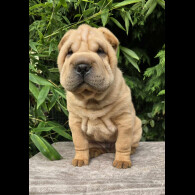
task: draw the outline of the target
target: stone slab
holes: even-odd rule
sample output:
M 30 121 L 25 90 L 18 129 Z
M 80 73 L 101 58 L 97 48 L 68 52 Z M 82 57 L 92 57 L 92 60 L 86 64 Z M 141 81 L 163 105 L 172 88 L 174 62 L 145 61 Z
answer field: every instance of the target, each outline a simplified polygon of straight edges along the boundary
M 137 148 L 136 153 L 131 156 L 132 163 L 132 167 L 128 169 L 117 169 L 111 165 L 114 159 L 114 153 L 106 153 L 90 160 L 89 166 L 77 167 L 72 166 L 71 162 L 74 156 L 74 147 L 72 142 L 58 142 L 53 144 L 57 151 L 62 155 L 63 159 L 56 161 L 50 161 L 44 157 L 41 153 L 38 153 L 29 160 L 29 194 L 38 194 L 36 195 L 45 194 L 65 194 L 63 195 L 80 194 L 119 195 L 158 195 L 165 194 L 165 142 L 140 142 L 140 146 Z

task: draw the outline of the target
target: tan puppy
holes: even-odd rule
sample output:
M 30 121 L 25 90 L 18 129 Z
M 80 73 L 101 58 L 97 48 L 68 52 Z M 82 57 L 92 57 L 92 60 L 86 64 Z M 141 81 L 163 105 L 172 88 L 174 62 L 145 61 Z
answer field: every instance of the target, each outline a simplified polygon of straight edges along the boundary
M 60 80 L 61 84 L 65 89 L 67 93 L 67 108 L 69 112 L 69 125 L 71 129 L 75 150 L 75 156 L 72 162 L 74 166 L 88 165 L 89 159 L 105 152 L 115 152 L 115 159 L 112 165 L 118 168 L 126 168 L 131 167 L 130 155 L 134 152 L 140 140 L 142 132 L 141 124 L 141 120 L 136 116 L 133 104 L 131 98 L 131 93 L 129 88 L 126 84 L 121 72 L 117 66 L 117 60 L 116 53 L 119 42 L 117 38 L 107 29 L 102 27 L 98 28 L 94 28 L 84 24 L 75 29 L 73 29 L 68 31 L 61 40 L 58 46 L 59 51 L 58 60 L 57 62 L 60 74 Z

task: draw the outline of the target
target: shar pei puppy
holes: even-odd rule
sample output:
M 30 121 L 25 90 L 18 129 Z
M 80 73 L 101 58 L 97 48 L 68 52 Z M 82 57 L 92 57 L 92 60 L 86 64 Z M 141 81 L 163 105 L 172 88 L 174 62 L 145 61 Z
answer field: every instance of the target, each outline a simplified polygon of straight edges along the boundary
M 128 168 L 132 165 L 130 157 L 134 152 L 139 143 L 142 133 L 141 121 L 136 115 L 133 103 L 132 102 L 130 89 L 126 84 L 121 71 L 117 66 L 117 60 L 116 53 L 119 42 L 112 32 L 103 27 L 95 28 L 85 24 L 81 24 L 77 29 L 72 29 L 65 33 L 58 45 L 59 53 L 57 61 L 60 74 L 60 82 L 66 91 L 67 103 L 67 108 L 69 112 L 69 124 L 72 134 L 75 151 L 75 155 L 71 165 L 78 166 L 88 165 L 90 159 L 106 152 L 115 152 L 115 158 L 112 165 L 117 168 Z

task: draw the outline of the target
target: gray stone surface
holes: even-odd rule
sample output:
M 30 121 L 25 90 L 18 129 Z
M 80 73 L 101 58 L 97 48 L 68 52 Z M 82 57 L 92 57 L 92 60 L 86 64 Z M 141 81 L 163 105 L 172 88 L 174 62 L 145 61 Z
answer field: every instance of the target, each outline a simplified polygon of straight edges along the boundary
M 136 153 L 131 156 L 132 163 L 132 167 L 128 169 L 117 169 L 112 166 L 112 163 L 114 159 L 114 153 L 107 153 L 90 160 L 89 166 L 75 167 L 71 165 L 72 158 L 74 157 L 74 147 L 72 142 L 60 142 L 52 144 L 64 158 L 62 160 L 54 161 L 48 161 L 40 152 L 29 160 L 29 194 L 38 194 L 36 195 L 45 194 L 68 194 L 101 194 L 109 195 L 107 194 L 116 195 L 156 195 L 165 194 L 165 142 L 141 142 L 139 147 L 137 149 Z

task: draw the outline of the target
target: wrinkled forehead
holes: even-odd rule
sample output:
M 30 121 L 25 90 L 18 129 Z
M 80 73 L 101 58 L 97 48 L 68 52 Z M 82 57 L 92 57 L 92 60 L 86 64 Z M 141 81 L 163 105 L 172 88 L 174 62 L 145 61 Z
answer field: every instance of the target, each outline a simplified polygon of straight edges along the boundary
M 97 47 L 100 47 L 106 50 L 106 46 L 105 44 L 103 35 L 95 28 L 89 27 L 82 27 L 84 28 L 79 28 L 72 33 L 70 37 L 70 39 L 72 42 L 71 46 L 73 50 L 84 50 L 86 49 L 91 50 L 95 50 L 99 48 Z

